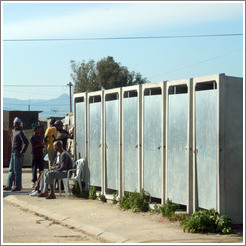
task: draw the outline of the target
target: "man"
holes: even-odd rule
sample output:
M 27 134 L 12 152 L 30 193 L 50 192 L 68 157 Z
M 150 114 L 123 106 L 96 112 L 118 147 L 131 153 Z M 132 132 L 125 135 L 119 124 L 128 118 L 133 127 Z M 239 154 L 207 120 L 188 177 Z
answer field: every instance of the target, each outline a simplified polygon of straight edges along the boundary
M 12 150 L 10 162 L 9 167 L 9 172 L 7 182 L 7 186 L 4 187 L 4 190 L 21 191 L 22 187 L 22 172 L 23 156 L 27 149 L 29 144 L 28 140 L 25 135 L 22 129 L 22 124 L 21 120 L 17 117 L 16 117 L 13 122 L 14 129 L 12 131 Z
M 30 141 L 30 142 L 32 146 L 32 180 L 33 184 L 32 188 L 34 188 L 35 183 L 37 180 L 37 170 L 39 167 L 39 175 L 44 169 L 43 150 L 43 140 L 40 134 L 40 126 L 37 124 L 32 124 L 32 127 L 34 131 L 34 134 L 31 136 Z
M 54 124 L 54 125 L 56 128 L 56 129 L 58 132 L 56 139 L 57 140 L 61 140 L 63 143 L 63 149 L 67 150 L 67 140 L 70 136 L 70 134 L 64 129 L 63 128 L 63 124 L 61 120 L 57 120 Z
M 47 149 L 49 162 L 49 166 L 48 168 L 50 171 L 50 168 L 53 164 L 55 160 L 56 156 L 56 152 L 53 147 L 53 143 L 56 138 L 58 133 L 54 124 L 56 120 L 54 119 L 52 119 L 50 123 L 50 127 L 47 128 L 45 132 L 44 139 L 44 143 L 48 144 L 47 145 Z
M 63 144 L 63 149 L 66 150 L 67 150 L 67 140 L 70 136 L 68 132 L 64 129 L 63 128 L 63 122 L 61 120 L 57 120 L 56 122 L 55 120 L 54 126 L 55 126 L 58 133 L 57 134 L 56 140 L 61 140 Z M 62 181 L 61 182 L 61 190 L 64 190 L 64 185 Z M 57 181 L 57 189 L 59 189 L 59 184 Z
M 67 174 L 68 170 L 73 168 L 73 163 L 71 158 L 67 151 L 64 150 L 62 141 L 58 140 L 59 141 L 55 141 L 53 145 L 55 150 L 60 153 L 59 159 L 59 163 L 58 163 L 51 167 L 51 171 L 46 172 L 45 177 L 44 183 L 45 183 L 43 191 L 37 196 L 40 197 L 46 197 L 46 199 L 55 199 L 56 197 L 54 193 L 54 189 L 53 182 L 54 184 L 54 179 L 62 179 L 67 177 Z M 48 194 L 48 185 L 50 185 L 50 194 Z

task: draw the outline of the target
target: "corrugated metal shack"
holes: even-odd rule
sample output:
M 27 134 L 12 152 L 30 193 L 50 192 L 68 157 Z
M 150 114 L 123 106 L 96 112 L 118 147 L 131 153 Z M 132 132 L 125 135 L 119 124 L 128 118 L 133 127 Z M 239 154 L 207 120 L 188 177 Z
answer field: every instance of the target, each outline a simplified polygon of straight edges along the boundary
M 8 167 L 9 165 L 11 153 L 11 134 L 13 127 L 13 121 L 15 117 L 18 117 L 22 120 L 23 124 L 23 129 L 25 134 L 28 139 L 29 140 L 33 133 L 32 127 L 30 126 L 34 123 L 37 123 L 39 120 L 39 113 L 43 111 L 5 111 L 4 109 L 3 114 L 3 144 L 2 148 L 3 152 L 3 167 Z M 29 144 L 28 148 L 24 156 L 23 166 L 31 166 L 31 145 Z

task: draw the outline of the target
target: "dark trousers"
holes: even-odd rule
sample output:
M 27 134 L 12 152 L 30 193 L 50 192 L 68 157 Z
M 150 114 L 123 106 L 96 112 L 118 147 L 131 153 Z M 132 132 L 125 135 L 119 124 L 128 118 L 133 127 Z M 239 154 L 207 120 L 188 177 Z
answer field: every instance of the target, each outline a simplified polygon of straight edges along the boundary
M 55 185 L 55 190 L 59 190 L 59 183 L 57 179 Z M 62 180 L 60 180 L 61 182 L 61 190 L 64 190 L 64 185 Z
M 34 184 L 37 180 L 37 169 L 39 169 L 39 173 L 44 170 L 44 163 L 43 158 L 36 158 L 34 159 L 33 157 L 32 162 L 32 181 Z

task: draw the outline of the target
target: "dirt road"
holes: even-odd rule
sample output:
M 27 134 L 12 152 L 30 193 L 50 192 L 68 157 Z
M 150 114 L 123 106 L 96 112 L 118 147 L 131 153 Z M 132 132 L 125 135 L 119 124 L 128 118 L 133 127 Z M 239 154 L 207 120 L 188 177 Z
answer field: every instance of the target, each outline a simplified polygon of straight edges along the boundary
M 8 203 L 7 204 L 3 199 L 3 243 L 87 243 L 85 244 L 94 243 L 100 243 L 102 242 L 97 240 L 97 239 L 85 234 L 86 233 L 76 231 L 72 229 L 57 224 L 53 221 L 48 220 L 43 217 L 40 217 L 36 215 L 23 210 Z

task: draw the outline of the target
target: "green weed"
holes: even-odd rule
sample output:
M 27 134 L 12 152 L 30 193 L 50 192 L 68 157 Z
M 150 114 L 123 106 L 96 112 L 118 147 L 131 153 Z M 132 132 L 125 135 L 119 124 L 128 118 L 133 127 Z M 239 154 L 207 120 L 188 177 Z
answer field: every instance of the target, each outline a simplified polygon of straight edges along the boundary
M 76 197 L 78 197 L 88 199 L 89 195 L 89 192 L 85 190 L 84 189 L 81 193 L 79 187 L 79 186 L 77 183 L 73 185 L 72 190 L 72 194 Z
M 175 213 L 167 219 L 169 219 L 169 221 L 180 221 L 180 222 L 188 218 L 190 216 L 186 213 Z
M 118 203 L 117 197 L 117 193 L 115 191 L 113 194 L 113 198 L 112 202 L 114 205 Z
M 160 211 L 159 207 L 155 202 L 154 207 L 155 208 L 151 209 L 151 212 L 156 213 L 158 213 L 159 215 Z
M 220 217 L 218 213 L 213 209 L 209 209 L 211 210 L 201 210 L 194 213 L 189 217 L 181 222 L 181 225 L 183 225 L 183 230 L 186 231 L 193 233 L 202 232 L 211 232 L 213 233 L 218 232 L 227 233 L 231 233 L 232 229 L 231 228 L 231 220 L 227 215 L 223 215 Z
M 223 232 L 221 233 L 227 234 L 232 233 L 232 222 L 231 218 L 228 217 L 228 215 L 222 215 L 216 222 L 217 226 L 217 230 Z
M 89 199 L 96 200 L 97 199 L 96 188 L 93 186 L 91 186 L 89 190 Z
M 119 204 L 121 208 L 125 210 L 130 209 L 134 212 L 140 211 L 141 212 L 145 212 L 149 211 L 149 208 L 150 196 L 148 192 L 144 191 L 144 189 L 142 189 L 139 194 L 137 191 L 136 191 L 132 193 L 129 192 L 125 192 L 124 196 L 119 200 Z
M 98 198 L 99 200 L 106 203 L 107 201 L 106 197 L 104 196 L 106 195 L 104 195 L 100 193 L 99 192 Z
M 168 217 L 169 218 L 173 216 L 174 216 L 175 212 L 179 207 L 180 206 L 176 204 L 171 201 L 172 200 L 167 199 L 165 204 L 163 206 L 159 207 L 160 212 L 164 217 Z
M 129 192 L 125 192 L 123 197 L 119 199 L 119 205 L 122 209 L 126 210 L 130 209 L 130 205 L 129 200 L 130 193 Z

